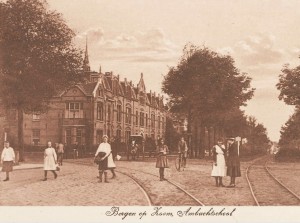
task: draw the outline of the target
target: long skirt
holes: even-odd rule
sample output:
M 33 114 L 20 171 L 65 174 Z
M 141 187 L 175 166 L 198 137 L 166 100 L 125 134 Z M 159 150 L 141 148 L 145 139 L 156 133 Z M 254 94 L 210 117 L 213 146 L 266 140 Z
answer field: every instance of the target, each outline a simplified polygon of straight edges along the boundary
M 98 166 L 98 170 L 103 171 L 107 170 L 108 168 L 108 158 L 105 158 L 105 159 L 99 162 Z
M 241 176 L 240 165 L 240 161 L 238 156 L 231 156 L 233 157 L 228 157 L 227 164 L 227 176 L 234 177 L 239 177 Z
M 12 172 L 13 170 L 13 161 L 3 161 L 2 171 L 5 172 Z
M 225 177 L 226 175 L 226 166 L 225 159 L 223 154 L 217 154 L 217 166 L 213 165 L 213 170 L 212 168 L 211 176 L 216 177 Z
M 156 166 L 156 168 L 167 168 L 169 167 L 168 160 L 166 155 L 161 155 L 157 157 Z
M 241 175 L 240 166 L 228 166 L 227 169 L 227 176 L 234 177 L 241 177 Z

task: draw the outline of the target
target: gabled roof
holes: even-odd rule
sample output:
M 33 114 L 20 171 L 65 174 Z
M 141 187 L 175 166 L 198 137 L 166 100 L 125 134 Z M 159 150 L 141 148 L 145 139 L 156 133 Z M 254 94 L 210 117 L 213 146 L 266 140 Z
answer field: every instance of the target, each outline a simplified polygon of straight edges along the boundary
M 90 83 L 79 85 L 83 90 L 83 92 L 86 94 L 84 95 L 91 96 L 92 96 L 94 91 L 97 84 L 97 82 L 94 82 Z

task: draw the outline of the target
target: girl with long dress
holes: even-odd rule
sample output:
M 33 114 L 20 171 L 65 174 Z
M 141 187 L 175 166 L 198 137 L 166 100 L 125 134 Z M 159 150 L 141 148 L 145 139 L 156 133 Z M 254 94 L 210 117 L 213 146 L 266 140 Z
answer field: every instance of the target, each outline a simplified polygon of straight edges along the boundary
M 52 144 L 50 140 L 47 144 L 47 147 L 44 152 L 44 177 L 43 181 L 46 181 L 47 179 L 47 172 L 50 171 L 53 173 L 55 180 L 57 177 L 57 173 L 54 171 L 56 171 L 57 163 L 57 155 L 54 148 L 53 149 Z
M 13 148 L 11 147 L 10 146 L 8 141 L 4 142 L 5 146 L 2 152 L 1 157 L 1 163 L 3 164 L 2 169 L 3 172 L 6 172 L 6 178 L 2 181 L 9 181 L 9 172 L 12 172 L 13 170 L 13 166 L 15 162 L 15 154 Z
M 216 186 L 219 187 L 219 186 L 224 187 L 223 183 L 222 182 L 222 177 L 225 177 L 226 175 L 226 171 L 225 152 L 225 147 L 222 139 L 219 139 L 217 143 L 218 144 L 214 146 L 212 151 L 213 155 L 213 160 L 214 160 L 213 164 L 213 168 L 211 174 L 212 177 L 215 177 L 216 182 Z
M 107 176 L 107 170 L 111 170 L 113 174 L 113 178 L 116 176 L 114 170 L 116 167 L 116 166 L 113 160 L 112 152 L 110 144 L 108 142 L 108 136 L 106 135 L 103 136 L 103 141 L 99 146 L 95 154 L 95 160 L 97 156 L 101 157 L 101 159 L 99 163 L 98 162 L 99 178 L 99 182 L 102 182 L 103 175 L 104 173 L 104 182 L 107 183 L 108 183 Z

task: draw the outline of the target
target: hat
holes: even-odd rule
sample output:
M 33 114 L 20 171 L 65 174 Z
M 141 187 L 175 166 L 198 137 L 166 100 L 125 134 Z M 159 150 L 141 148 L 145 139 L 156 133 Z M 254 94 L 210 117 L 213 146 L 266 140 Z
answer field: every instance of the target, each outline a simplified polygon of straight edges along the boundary
M 229 138 L 226 140 L 235 141 L 235 138 L 231 138 L 233 137 Z
M 103 135 L 102 139 L 103 137 L 103 139 L 106 138 L 108 139 L 108 136 L 107 135 Z

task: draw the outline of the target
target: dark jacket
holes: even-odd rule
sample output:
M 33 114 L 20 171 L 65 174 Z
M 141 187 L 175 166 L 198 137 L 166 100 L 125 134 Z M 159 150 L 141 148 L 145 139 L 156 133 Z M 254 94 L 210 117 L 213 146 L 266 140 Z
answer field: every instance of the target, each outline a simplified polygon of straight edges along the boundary
M 227 165 L 228 166 L 240 166 L 240 161 L 238 153 L 238 145 L 236 142 L 232 144 L 228 147 Z

